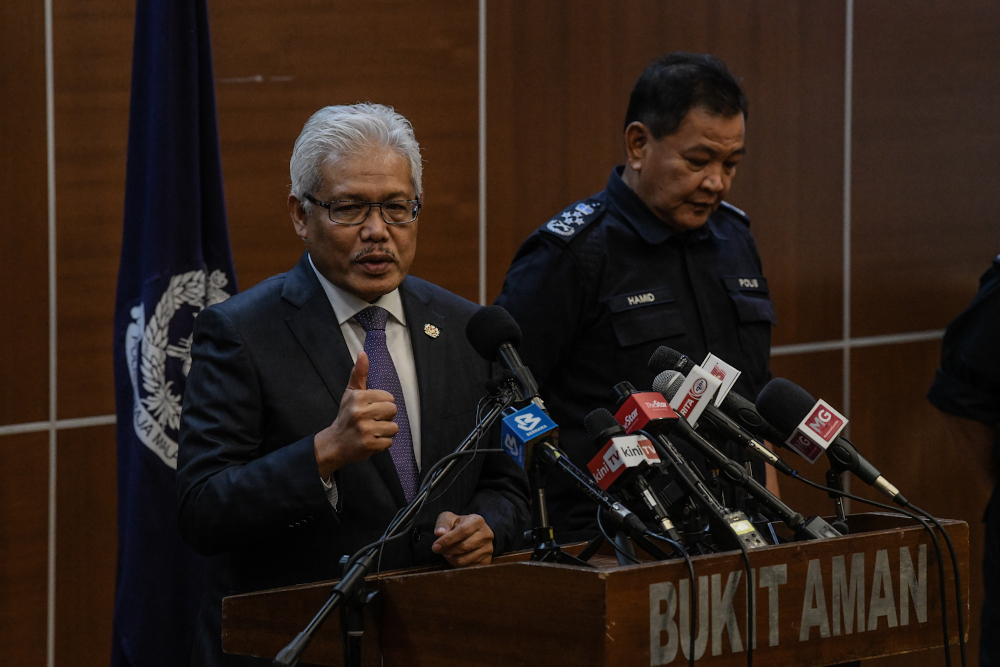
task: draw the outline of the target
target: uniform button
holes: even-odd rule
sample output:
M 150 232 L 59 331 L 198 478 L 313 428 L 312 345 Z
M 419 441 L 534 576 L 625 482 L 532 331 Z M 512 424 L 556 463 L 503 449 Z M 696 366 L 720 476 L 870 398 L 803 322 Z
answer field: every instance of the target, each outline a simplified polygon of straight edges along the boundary
M 419 542 L 421 538 L 421 534 L 418 528 L 415 527 L 412 532 L 414 542 Z

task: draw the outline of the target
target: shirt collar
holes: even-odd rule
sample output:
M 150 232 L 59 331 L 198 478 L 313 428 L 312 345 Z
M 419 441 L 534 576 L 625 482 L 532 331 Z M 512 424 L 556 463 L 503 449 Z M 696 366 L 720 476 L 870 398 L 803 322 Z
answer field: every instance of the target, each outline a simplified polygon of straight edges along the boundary
M 613 203 L 625 219 L 648 244 L 659 244 L 675 236 L 701 241 L 711 235 L 723 240 L 726 238 L 711 215 L 706 224 L 699 229 L 681 233 L 675 231 L 655 215 L 636 193 L 625 183 L 621 176 L 625 165 L 619 165 L 613 169 L 605 188 Z
M 326 293 L 340 325 L 351 319 L 359 312 L 370 306 L 375 305 L 385 309 L 401 325 L 406 326 L 404 310 L 398 288 L 382 296 L 373 303 L 369 303 L 357 296 L 335 285 L 319 272 L 309 255 L 309 261 L 310 265 L 321 285 Z

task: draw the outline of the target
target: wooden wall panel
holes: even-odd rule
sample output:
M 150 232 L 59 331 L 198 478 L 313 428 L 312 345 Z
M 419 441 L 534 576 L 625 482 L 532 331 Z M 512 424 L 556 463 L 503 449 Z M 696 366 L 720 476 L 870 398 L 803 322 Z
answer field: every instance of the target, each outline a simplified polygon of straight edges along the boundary
M 114 426 L 95 427 L 66 430 L 59 433 L 57 459 L 57 505 L 56 610 L 56 664 L 72 664 L 95 667 L 108 665 L 110 660 L 117 543 L 116 443 Z
M 70 418 L 114 413 L 112 341 L 112 325 L 122 230 L 134 5 L 113 0 L 93 0 L 85 3 L 57 0 L 54 4 L 57 211 L 59 399 L 59 418 Z
M 822 398 L 839 408 L 843 393 L 842 352 L 837 350 L 805 354 L 785 355 L 771 357 L 772 376 L 785 378 L 799 385 L 815 397 Z M 782 499 L 791 507 L 805 516 L 818 515 L 828 517 L 834 515 L 834 506 L 827 494 L 783 475 L 778 475 Z M 785 462 L 807 479 L 820 484 L 826 485 L 826 472 L 829 467 L 824 458 L 812 464 L 790 450 L 782 448 L 775 450 Z
M 5 202 L 5 213 L 0 224 L 0 282 L 5 286 L 0 295 L 0 377 L 0 425 L 46 419 L 48 412 L 48 323 L 47 178 L 45 108 L 44 7 L 39 1 L 13 0 L 0 3 L 0 115 L 0 201 Z
M 1000 104 L 1000 39 L 1000 5 L 986 0 L 897 2 L 890 0 L 872 0 L 856 3 L 855 28 L 853 204 L 853 330 L 857 336 L 943 328 L 969 302 L 979 276 L 1000 250 L 1000 226 L 997 222 L 996 192 L 1000 191 L 1000 173 L 993 164 L 1000 149 L 1000 131 L 996 112 Z
M 622 161 L 621 130 L 631 88 L 643 68 L 656 56 L 675 50 L 711 52 L 720 56 L 743 81 L 752 104 L 747 137 L 748 151 L 729 199 L 751 215 L 778 313 L 777 344 L 834 338 L 840 333 L 843 116 L 843 4 L 788 1 L 769 3 L 704 2 L 622 2 L 490 3 L 488 43 L 488 129 L 489 299 L 496 297 L 513 254 L 529 233 L 568 204 L 602 188 L 612 167 Z
M 852 353 L 852 375 L 851 439 L 866 458 L 913 503 L 938 517 L 947 517 L 968 522 L 970 531 L 971 621 L 969 648 L 969 665 L 978 664 L 979 611 L 982 603 L 983 512 L 988 500 L 988 491 L 970 483 L 975 478 L 969 469 L 970 459 L 968 455 L 951 447 L 947 438 L 942 415 L 925 398 L 940 360 L 940 341 L 855 349 Z M 917 661 L 885 660 L 878 665 L 941 665 L 941 655 L 919 654 Z M 860 495 L 883 502 L 888 499 L 856 480 L 851 489 Z M 949 590 L 949 608 L 954 609 L 954 594 Z M 955 649 L 952 660 L 958 665 L 958 653 Z
M 0 437 L 0 468 L 3 472 L 3 480 L 0 484 L 0 507 L 3 517 L 0 521 L 0 627 L 0 655 L 4 655 L 4 663 L 12 665 L 45 665 L 46 645 L 48 506 L 48 432 Z
M 412 121 L 423 150 L 426 206 L 421 215 L 417 257 L 411 272 L 474 300 L 478 295 L 477 5 L 471 2 L 357 3 L 342 1 L 319 4 L 302 1 L 278 4 L 266 0 L 250 3 L 228 1 L 211 3 L 214 55 L 230 228 L 241 288 L 246 288 L 275 273 L 290 269 L 303 250 L 293 232 L 285 204 L 289 186 L 288 161 L 294 141 L 309 115 L 324 105 L 372 101 L 391 105 Z
M 715 52 L 744 80 L 751 102 L 747 155 L 729 199 L 750 213 L 779 315 L 776 345 L 840 337 L 844 2 L 718 0 L 527 3 L 488 3 L 489 300 L 497 295 L 509 261 L 526 235 L 563 207 L 602 188 L 612 166 L 622 161 L 621 126 L 631 84 L 653 56 L 678 49 Z M 216 0 L 210 6 L 225 181 L 235 259 L 242 288 L 290 267 L 302 252 L 287 219 L 288 156 L 304 120 L 321 105 L 369 100 L 391 104 L 412 120 L 424 150 L 426 199 L 414 272 L 472 299 L 477 297 L 477 4 L 466 0 L 410 3 Z M 985 0 L 906 2 L 863 0 L 855 3 L 853 194 L 854 334 L 865 335 L 942 327 L 969 302 L 976 280 L 1000 247 L 993 194 L 1000 184 L 988 158 L 1000 145 L 996 122 L 1000 9 Z M 113 0 L 54 1 L 60 418 L 112 413 L 111 323 L 121 230 L 134 5 Z M 0 4 L 0 189 L 10 204 L 0 245 L 0 279 L 9 285 L 0 302 L 0 425 L 47 418 L 47 237 L 43 2 L 18 0 Z M 981 551 L 980 499 L 952 492 L 962 480 L 961 455 L 945 448 L 940 417 L 923 399 L 939 354 L 937 342 L 855 350 L 852 376 L 852 439 L 909 497 L 936 514 L 969 520 L 974 560 Z M 107 664 L 116 540 L 113 427 L 59 432 L 56 663 Z M 20 664 L 43 664 L 46 641 L 48 466 L 47 433 L 0 437 L 0 466 L 11 473 L 0 487 L 0 652 Z M 776 356 L 773 370 L 834 403 L 841 397 L 841 352 Z M 784 497 L 801 512 L 829 514 L 829 499 L 785 479 Z M 822 480 L 825 468 L 786 457 L 810 479 Z M 978 595 L 978 561 L 971 588 Z

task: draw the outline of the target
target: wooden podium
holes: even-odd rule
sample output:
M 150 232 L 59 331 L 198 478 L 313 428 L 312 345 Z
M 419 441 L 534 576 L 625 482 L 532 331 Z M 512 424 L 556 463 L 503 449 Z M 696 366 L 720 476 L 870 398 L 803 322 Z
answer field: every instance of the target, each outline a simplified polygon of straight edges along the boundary
M 593 557 L 594 568 L 532 562 L 524 552 L 498 558 L 489 566 L 461 569 L 428 568 L 398 571 L 368 580 L 381 594 L 367 612 L 362 656 L 366 665 L 496 665 L 650 666 L 687 664 L 690 579 L 683 559 L 618 566 L 610 551 Z M 756 602 L 754 663 L 773 666 L 820 666 L 944 646 L 936 556 L 929 534 L 906 517 L 892 514 L 861 514 L 848 517 L 853 534 L 830 540 L 789 543 L 750 552 Z M 700 665 L 746 665 L 746 572 L 739 551 L 693 557 L 698 599 L 695 655 Z M 228 597 L 223 600 L 223 648 L 227 652 L 271 658 L 305 626 L 329 595 L 331 581 Z M 338 616 L 336 612 L 313 640 L 302 661 L 319 665 L 340 665 L 343 659 Z M 968 628 L 968 524 L 943 519 L 957 552 L 963 590 L 961 612 Z M 958 642 L 955 590 L 950 559 L 942 538 L 951 644 Z

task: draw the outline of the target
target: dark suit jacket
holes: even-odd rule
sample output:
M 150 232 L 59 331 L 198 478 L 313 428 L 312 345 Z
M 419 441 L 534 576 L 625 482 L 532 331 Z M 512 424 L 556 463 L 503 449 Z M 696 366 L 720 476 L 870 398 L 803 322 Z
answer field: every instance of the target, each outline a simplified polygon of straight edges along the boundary
M 187 542 L 209 558 L 209 584 L 196 635 L 192 665 L 259 664 L 255 661 L 222 654 L 220 640 L 221 598 L 230 594 L 339 577 L 339 558 L 377 540 L 406 500 L 388 450 L 336 472 L 340 500 L 336 510 L 330 505 L 321 482 L 313 448 L 313 435 L 334 421 L 353 363 L 329 300 L 305 256 L 296 267 L 202 312 L 195 322 L 192 366 L 185 391 L 178 463 L 180 528 Z M 472 429 L 490 367 L 467 342 L 464 327 L 478 306 L 420 279 L 407 276 L 400 288 L 413 348 L 420 395 L 422 473 L 455 448 Z M 382 556 L 382 570 L 444 560 L 430 551 L 435 520 L 440 511 L 481 514 L 495 533 L 495 553 L 514 548 L 529 523 L 526 475 L 506 455 L 486 454 L 473 457 L 438 499 L 428 503 L 407 536 L 388 544 Z M 440 337 L 432 338 L 422 332 L 427 322 L 440 328 Z

